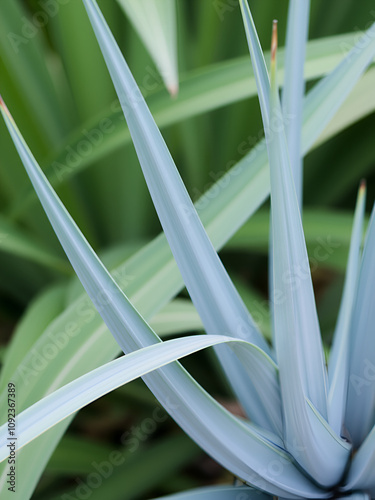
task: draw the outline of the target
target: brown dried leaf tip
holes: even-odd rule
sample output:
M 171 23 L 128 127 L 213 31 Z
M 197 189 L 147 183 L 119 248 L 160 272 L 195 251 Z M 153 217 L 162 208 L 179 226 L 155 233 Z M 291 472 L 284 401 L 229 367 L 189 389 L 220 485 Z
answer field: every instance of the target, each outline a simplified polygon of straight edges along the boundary
M 271 49 L 271 61 L 273 64 L 275 63 L 277 50 L 278 44 L 278 34 L 277 27 L 278 21 L 274 19 L 273 24 L 272 36 Z

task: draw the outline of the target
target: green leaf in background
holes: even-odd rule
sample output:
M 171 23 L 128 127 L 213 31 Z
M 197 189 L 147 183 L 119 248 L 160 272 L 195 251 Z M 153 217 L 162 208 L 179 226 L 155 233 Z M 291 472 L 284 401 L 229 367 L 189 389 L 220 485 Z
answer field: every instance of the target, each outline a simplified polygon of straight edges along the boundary
M 352 213 L 324 210 L 310 209 L 304 209 L 303 220 L 304 232 L 311 266 L 313 273 L 320 268 L 328 268 L 344 274 L 347 261 L 347 256 L 350 244 L 350 237 L 353 220 Z M 232 251 L 253 251 L 257 253 L 267 254 L 268 250 L 269 228 L 269 213 L 264 210 L 260 210 L 249 219 L 236 233 L 225 246 L 225 250 Z M 369 220 L 366 216 L 366 225 Z
M 31 235 L 16 225 L 10 220 L 0 215 L 0 250 L 20 257 L 42 265 L 49 269 L 56 270 L 63 274 L 70 274 L 70 270 L 67 262 L 57 256 Z
M 130 454 L 128 450 L 114 452 L 117 459 L 116 464 L 121 463 L 113 468 L 111 475 L 101 484 L 100 488 L 94 489 L 88 488 L 91 492 L 90 499 L 95 500 L 100 500 L 107 498 L 114 500 L 149 498 L 150 492 L 154 487 L 165 484 L 179 471 L 201 455 L 201 451 L 193 441 L 183 434 L 176 434 L 156 441 Z M 63 493 L 75 497 L 80 490 L 78 483 L 77 487 Z M 47 500 L 61 500 L 61 495 L 51 497 Z M 105 466 L 108 462 L 108 453 L 105 459 Z
M 54 318 L 63 312 L 65 305 L 66 286 L 59 285 L 47 290 L 31 304 L 27 312 L 19 323 L 8 348 L 6 354 L 0 375 L 0 391 L 5 391 L 7 384 L 12 378 L 15 365 L 19 366 L 24 357 L 29 351 L 44 330 Z
M 246 57 L 220 63 L 204 69 L 195 71 L 182 80 L 178 97 L 172 100 L 161 91 L 149 96 L 147 102 L 159 128 L 163 128 L 187 119 L 238 101 L 256 95 L 255 79 Z M 131 139 L 129 132 L 122 118 L 122 111 L 118 104 L 113 114 L 113 107 L 102 115 L 99 121 L 97 119 L 89 121 L 68 139 L 67 143 L 59 154 L 51 156 L 46 162 L 46 174 L 54 186 L 66 181 L 97 161 L 103 159 L 109 154 L 130 143 Z M 305 79 L 310 80 L 323 76 L 334 68 L 343 58 L 342 47 L 352 46 L 354 37 L 350 34 L 310 41 L 307 46 L 305 73 Z M 356 93 L 357 99 L 362 99 L 362 105 L 359 109 L 356 103 L 347 107 L 345 125 L 339 120 L 332 121 L 329 135 L 319 138 L 322 142 L 358 119 L 375 109 L 375 103 L 364 101 L 366 95 L 363 91 Z M 87 141 L 87 137 L 81 131 L 100 131 L 101 139 L 95 147 L 90 155 L 80 156 L 74 165 L 70 164 L 69 151 L 77 152 L 82 141 Z M 13 216 L 20 216 L 28 207 L 30 202 L 36 202 L 35 192 L 28 187 L 19 194 L 12 205 L 10 212 Z M 283 51 L 280 50 L 280 69 L 279 78 L 283 80 Z M 269 52 L 264 57 L 269 61 Z M 248 151 L 249 146 L 245 145 Z
M 179 86 L 178 73 L 177 50 L 176 2 L 176 0 L 117 0 L 122 7 L 131 21 L 154 61 L 160 73 L 171 96 L 177 95 Z

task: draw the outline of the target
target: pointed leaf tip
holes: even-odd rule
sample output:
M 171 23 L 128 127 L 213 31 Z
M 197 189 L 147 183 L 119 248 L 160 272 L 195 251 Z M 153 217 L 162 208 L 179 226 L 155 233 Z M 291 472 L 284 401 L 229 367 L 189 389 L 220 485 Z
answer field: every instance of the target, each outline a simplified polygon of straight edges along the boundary
M 277 27 L 278 21 L 274 19 L 273 24 L 272 34 L 271 53 L 271 63 L 274 64 L 275 64 L 277 50 L 278 42 L 278 34 Z
M 360 195 L 363 195 L 365 193 L 366 189 L 366 180 L 364 179 L 362 179 L 360 183 L 359 192 Z
M 3 99 L 0 94 L 0 107 L 4 113 L 8 116 L 9 119 L 13 120 L 8 108 L 7 107 Z
M 176 98 L 178 94 L 179 90 L 179 85 L 177 84 L 172 84 L 168 85 L 167 89 L 169 93 L 172 98 Z

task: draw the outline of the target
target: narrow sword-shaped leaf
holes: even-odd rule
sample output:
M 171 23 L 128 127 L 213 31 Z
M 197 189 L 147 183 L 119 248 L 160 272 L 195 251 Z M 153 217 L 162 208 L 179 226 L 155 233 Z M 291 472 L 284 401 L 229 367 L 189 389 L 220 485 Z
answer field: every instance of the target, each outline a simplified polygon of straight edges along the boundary
M 333 344 L 330 355 L 328 368 L 329 380 L 328 415 L 329 423 L 338 435 L 342 435 L 342 428 L 346 405 L 349 370 L 349 356 L 351 352 L 350 345 L 351 325 L 351 321 L 357 287 L 357 282 L 360 259 L 360 254 L 363 232 L 363 224 L 365 211 L 366 187 L 362 182 L 358 195 L 353 227 L 343 294 L 341 302 L 339 314 L 333 338 Z
M 286 43 L 285 60 L 285 72 L 284 85 L 282 93 L 282 108 L 286 130 L 286 135 L 290 161 L 295 187 L 300 209 L 302 212 L 302 198 L 303 172 L 301 144 L 301 140 L 303 116 L 303 100 L 305 87 L 304 70 L 304 66 L 308 33 L 308 28 L 310 4 L 310 0 L 290 0 L 289 6 Z
M 83 0 L 109 69 L 125 115 L 148 187 L 170 246 L 191 297 L 207 332 L 222 333 L 247 340 L 261 347 L 266 353 L 270 352 L 268 345 L 259 332 L 223 266 L 207 235 L 157 126 L 113 37 L 96 3 L 92 0 Z M 236 362 L 232 355 L 223 349 L 218 349 L 217 353 L 226 374 L 235 392 L 252 420 L 281 434 L 281 414 L 276 402 L 267 404 L 272 408 L 271 416 L 264 407 L 261 395 L 263 391 L 256 388 Z
M 264 114 L 269 113 L 269 119 L 264 125 L 270 160 L 271 178 L 271 187 L 274 199 L 272 206 L 272 226 L 275 222 L 279 226 L 273 230 L 272 239 L 277 235 L 280 241 L 272 243 L 282 250 L 278 264 L 274 257 L 273 266 L 277 265 L 273 272 L 275 278 L 278 272 L 283 275 L 288 274 L 289 282 L 296 279 L 298 268 L 308 265 L 308 260 L 298 206 L 294 206 L 295 192 L 292 179 L 289 178 L 289 162 L 287 146 L 283 140 L 285 136 L 283 121 L 279 105 L 278 90 L 276 79 L 276 61 L 277 39 L 276 25 L 274 22 L 271 56 L 271 66 L 273 73 L 273 88 L 263 88 L 264 82 L 257 82 L 260 94 L 264 94 L 268 90 L 272 104 L 272 109 L 263 109 Z M 294 321 L 298 323 L 299 346 L 298 351 L 303 360 L 300 374 L 306 397 L 310 399 L 322 415 L 326 417 L 327 413 L 326 400 L 326 382 L 324 358 L 310 274 L 308 270 L 306 278 L 297 283 L 299 290 L 289 296 L 290 304 L 287 304 L 292 311 L 295 300 L 302 301 L 301 305 L 305 311 L 304 320 L 296 309 Z M 264 60 L 260 55 L 253 58 L 253 65 L 264 64 Z M 284 293 L 285 281 L 284 277 L 278 284 L 278 293 Z M 255 30 L 255 26 L 247 23 L 246 17 L 244 21 L 249 30 Z M 261 46 L 257 45 L 251 49 L 255 52 L 259 52 Z M 266 125 L 271 122 L 270 117 L 273 121 L 272 130 Z M 255 75 L 263 73 L 259 69 L 254 71 Z M 284 299 L 283 308 L 287 309 Z M 276 248 L 273 255 L 277 255 Z M 274 165 L 271 164 L 271 155 Z M 279 220 L 274 216 L 278 214 Z M 289 199 L 289 204 L 284 200 Z M 263 71 L 267 71 L 264 66 Z
M 324 498 L 327 494 L 316 487 L 295 467 L 289 454 L 267 438 L 263 438 L 257 429 L 253 429 L 250 423 L 244 423 L 215 402 L 195 381 L 177 361 L 144 377 L 146 383 L 161 403 L 178 423 L 206 452 L 210 454 L 225 467 L 243 480 L 272 494 L 290 498 L 301 496 L 308 498 Z M 23 139 L 2 99 L 0 97 L 0 110 L 30 178 L 57 234 L 83 285 L 111 332 L 124 352 L 129 352 L 158 343 L 160 340 L 130 303 L 97 257 L 52 189 L 42 171 L 36 162 Z M 248 370 L 255 370 L 254 378 L 263 383 L 263 391 L 266 397 L 269 389 L 277 400 L 278 382 L 275 377 L 276 367 L 271 359 L 259 347 L 255 346 L 257 352 L 264 361 L 259 363 L 254 359 L 249 363 L 245 363 Z M 283 472 L 282 477 L 267 468 L 268 464 L 282 460 Z M 0 489 L 7 476 L 3 474 L 0 479 Z M 274 377 L 270 376 L 273 369 Z M 275 436 L 276 444 L 279 439 Z
M 152 57 L 163 79 L 168 90 L 172 96 L 177 95 L 178 89 L 177 38 L 176 13 L 176 0 L 117 0 L 127 14 Z
M 146 347 L 119 358 L 90 372 L 75 380 L 39 401 L 18 415 L 16 419 L 17 433 L 17 450 L 21 448 L 57 423 L 95 400 L 117 388 L 139 377 L 143 376 L 176 360 L 211 346 L 230 342 L 245 362 L 256 364 L 258 356 L 263 361 L 259 349 L 250 344 L 229 337 L 214 335 L 201 335 L 166 341 Z M 9 435 L 7 422 L 0 429 L 0 462 L 9 456 L 10 451 L 7 445 Z M 242 344 L 237 351 L 235 343 Z
M 7 391 L 7 385 L 10 381 L 14 382 L 14 371 L 22 362 L 25 355 L 29 352 L 48 324 L 64 310 L 65 303 L 66 285 L 57 285 L 59 286 L 50 287 L 34 300 L 18 324 L 7 347 L 6 355 L 2 361 L 0 376 L 0 394 Z M 6 401 L 5 398 L 0 397 L 0 405 L 5 405 Z
M 263 53 L 250 9 L 246 0 L 240 0 L 240 5 L 247 39 L 251 57 L 253 64 L 253 69 L 258 92 L 262 117 L 265 128 L 268 127 L 269 122 L 270 104 L 270 99 L 269 90 L 270 82 L 268 73 Z
M 359 274 L 356 297 L 351 325 L 349 379 L 345 420 L 345 425 L 353 442 L 355 447 L 359 447 L 362 442 L 370 431 L 374 423 L 375 409 L 375 338 L 374 334 L 375 316 L 375 210 L 374 207 L 371 217 L 366 237 Z
M 272 42 L 271 77 L 270 121 L 274 126 L 271 134 L 266 128 L 270 165 L 273 250 L 274 302 L 276 352 L 280 367 L 280 379 L 284 416 L 284 441 L 289 450 L 298 443 L 301 451 L 295 458 L 301 465 L 318 483 L 328 487 L 337 484 L 343 475 L 349 455 L 350 447 L 336 436 L 328 427 L 325 420 L 327 415 L 326 388 L 326 371 L 309 265 L 296 193 L 294 189 L 292 172 L 290 167 L 285 133 L 282 124 L 277 126 L 277 116 L 281 113 L 276 75 L 277 24 L 274 23 Z M 306 398 L 312 401 L 312 406 L 306 405 Z

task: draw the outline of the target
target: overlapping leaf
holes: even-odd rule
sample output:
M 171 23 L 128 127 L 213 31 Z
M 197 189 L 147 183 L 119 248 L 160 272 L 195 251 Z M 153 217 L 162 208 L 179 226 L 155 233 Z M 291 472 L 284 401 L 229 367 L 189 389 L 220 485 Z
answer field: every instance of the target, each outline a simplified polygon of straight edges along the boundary
M 271 190 L 274 292 L 273 301 L 275 334 L 277 358 L 280 365 L 280 378 L 284 416 L 284 437 L 286 445 L 290 450 L 297 445 L 302 451 L 296 455 L 296 459 L 318 483 L 331 487 L 342 478 L 349 455 L 350 447 L 335 436 L 324 420 L 327 415 L 325 364 L 306 249 L 296 193 L 291 172 L 276 79 L 276 64 L 277 32 L 274 24 L 272 48 L 271 71 L 271 88 L 261 80 L 258 81 L 259 93 L 265 95 L 270 92 L 269 120 L 264 124 L 270 161 L 271 179 Z M 247 3 L 243 2 L 244 22 L 250 32 L 255 29 L 253 23 L 249 22 L 250 12 Z M 253 58 L 253 65 L 263 64 L 262 59 L 259 55 Z M 305 403 L 307 398 L 311 400 L 319 413 Z M 261 50 L 258 44 L 250 50 L 256 54 Z M 267 114 L 267 109 L 263 109 L 263 114 Z M 272 128 L 267 125 L 272 123 Z
M 190 295 L 200 315 L 206 331 L 230 335 L 250 341 L 269 353 L 268 345 L 260 334 L 224 268 L 207 235 L 175 166 L 172 158 L 122 55 L 95 2 L 83 0 L 87 10 L 117 91 L 141 165 L 145 178 L 161 223 Z M 231 354 L 221 348 L 216 351 L 229 380 L 234 390 L 248 414 L 257 423 L 280 434 L 281 430 L 281 415 L 277 400 L 272 403 L 264 397 L 264 391 L 248 378 Z
M 367 232 L 359 273 L 354 306 L 350 328 L 350 346 L 349 378 L 345 420 L 345 425 L 355 446 L 359 447 L 374 425 L 375 409 L 375 339 L 374 335 L 375 313 L 375 261 L 374 257 L 375 247 L 375 209 L 373 209 L 371 218 Z
M 310 4 L 310 0 L 291 0 L 289 6 L 286 47 L 284 88 L 282 94 L 282 109 L 285 122 L 285 131 L 287 140 L 290 162 L 297 196 L 299 203 L 300 210 L 302 210 L 302 183 L 303 171 L 301 145 L 301 139 L 303 116 L 303 102 L 305 82 L 304 77 L 304 68 L 309 17 Z

